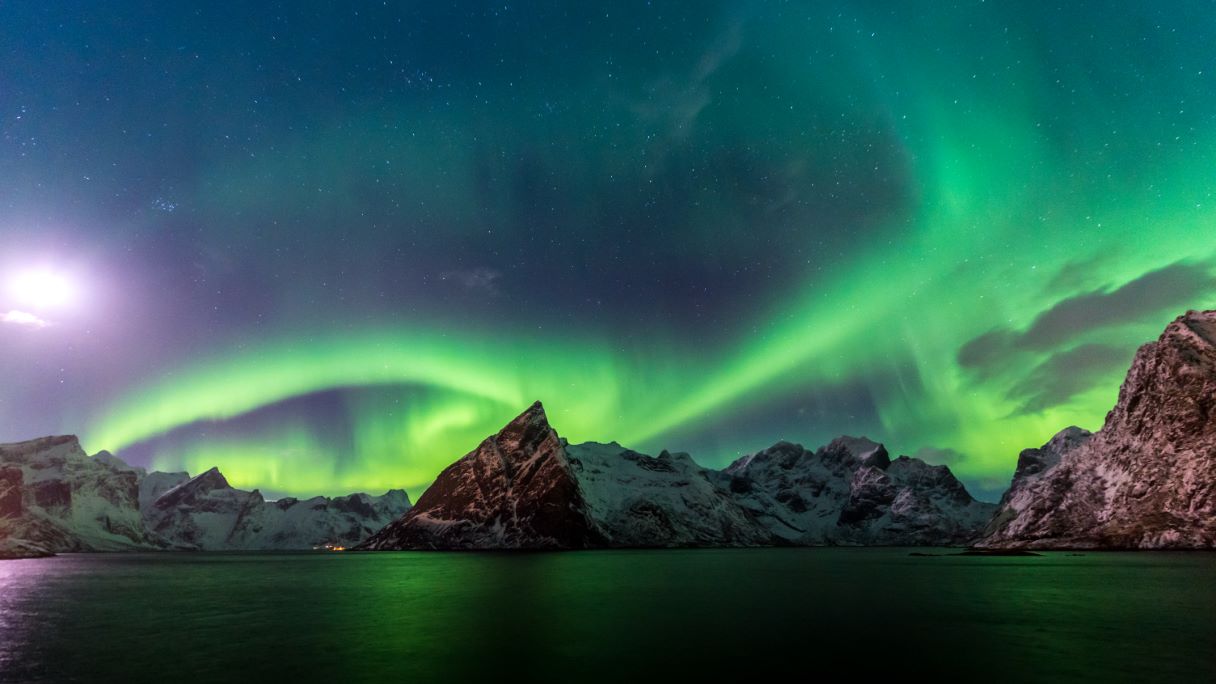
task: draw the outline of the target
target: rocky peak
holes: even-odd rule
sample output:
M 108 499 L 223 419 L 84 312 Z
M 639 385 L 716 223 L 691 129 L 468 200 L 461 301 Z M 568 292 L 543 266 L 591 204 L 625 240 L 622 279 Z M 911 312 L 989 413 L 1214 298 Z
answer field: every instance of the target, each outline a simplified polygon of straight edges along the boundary
M 353 513 L 369 518 L 374 516 L 375 512 L 370 497 L 364 493 L 356 493 L 345 496 L 332 498 L 331 502 L 335 510 Z
M 140 479 L 139 486 L 139 506 L 141 510 L 148 509 L 158 497 L 191 479 L 187 472 L 175 472 L 169 473 L 157 471 L 152 471 Z
M 565 444 L 549 424 L 539 400 L 508 423 L 496 434 L 486 438 L 478 447 L 442 471 L 409 512 L 364 543 L 363 548 L 584 548 L 591 544 L 595 534 L 586 516 L 585 506 L 566 451 Z
M 836 438 L 820 450 L 820 456 L 838 462 L 857 461 L 863 465 L 876 467 L 881 470 L 885 469 L 890 463 L 889 455 L 884 446 L 865 437 L 854 437 L 846 435 Z
M 1208 349 L 1216 348 L 1216 310 L 1206 311 L 1190 310 L 1171 325 L 1166 331 L 1168 336 L 1175 327 L 1179 334 L 1188 334 L 1193 336 Z
M 204 496 L 211 492 L 218 490 L 230 489 L 229 483 L 216 466 L 180 484 L 167 491 L 154 501 L 153 505 L 160 509 L 168 509 L 176 507 L 194 498 Z
M 723 472 L 732 475 L 743 476 L 753 469 L 761 469 L 770 465 L 787 470 L 792 468 L 803 458 L 808 454 L 802 445 L 782 440 L 763 450 L 740 457 L 725 468 Z
M 93 455 L 93 460 L 119 472 L 132 472 L 141 475 L 145 473 L 144 469 L 131 466 L 105 449 Z
M 1103 433 L 1120 433 L 1132 438 L 1144 440 L 1150 439 L 1162 445 L 1177 449 L 1193 442 L 1196 435 L 1216 435 L 1216 311 L 1190 311 L 1171 322 L 1158 340 L 1140 347 L 1120 392 L 1117 404 L 1107 417 Z
M 207 491 L 230 488 L 230 484 L 222 474 L 217 467 L 214 466 L 203 473 L 193 478 L 188 484 L 195 489 L 203 491 Z
M 61 435 L 44 437 L 17 443 L 0 444 L 0 460 L 11 463 L 28 464 L 37 461 L 47 464 L 61 464 L 71 459 L 85 457 L 85 453 L 81 447 L 78 438 L 74 435 Z
M 943 464 L 934 465 L 917 458 L 901 455 L 890 463 L 886 471 L 896 482 L 905 487 L 951 501 L 958 506 L 967 506 L 977 504 L 989 507 L 989 513 L 996 508 L 991 504 L 981 504 L 975 501 L 960 480 L 956 478 L 948 466 Z
M 389 506 L 409 508 L 412 505 L 408 493 L 403 489 L 390 489 L 378 499 Z
M 527 409 L 501 429 L 493 438 L 500 452 L 511 455 L 529 454 L 543 447 L 556 447 L 560 446 L 556 433 L 549 425 L 546 414 L 540 401 L 536 401 Z
M 1090 432 L 1075 426 L 1071 426 L 1059 432 L 1041 447 L 1026 449 L 1021 452 L 1010 489 L 1004 496 L 1006 500 L 1012 492 L 1024 486 L 1041 474 L 1058 464 L 1064 454 L 1071 451 L 1088 441 L 1093 436 Z

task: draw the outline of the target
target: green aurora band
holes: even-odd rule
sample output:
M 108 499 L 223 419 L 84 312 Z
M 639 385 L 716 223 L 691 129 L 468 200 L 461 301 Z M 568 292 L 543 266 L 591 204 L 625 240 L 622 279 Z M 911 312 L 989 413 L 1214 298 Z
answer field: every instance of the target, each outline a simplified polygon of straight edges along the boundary
M 1216 306 L 1212 265 L 1216 252 L 1216 130 L 1176 116 L 1176 101 L 1151 111 L 1129 106 L 1119 112 L 1123 145 L 1110 145 L 1111 131 L 1094 132 L 1082 121 L 1065 127 L 1072 135 L 1065 145 L 1042 132 L 1038 122 L 1051 115 L 1061 75 L 1037 70 L 1035 57 L 980 35 L 970 38 L 968 61 L 934 49 L 937 40 L 966 33 L 967 17 L 956 17 L 932 35 L 867 44 L 862 33 L 854 42 L 858 65 L 885 75 L 874 97 L 891 99 L 889 126 L 903 145 L 917 203 L 910 215 L 892 218 L 891 240 L 866 246 L 747 321 L 722 340 L 694 343 L 660 331 L 643 348 L 568 331 L 478 330 L 451 320 L 431 320 L 408 329 L 368 326 L 361 332 L 284 331 L 278 339 L 193 364 L 132 390 L 106 409 L 83 435 L 89 448 L 119 451 L 194 422 L 230 420 L 293 397 L 342 387 L 422 387 L 426 391 L 393 411 L 378 402 L 353 400 L 354 460 L 338 466 L 306 422 L 276 426 L 255 439 L 206 441 L 156 455 L 157 467 L 197 470 L 217 464 L 235 485 L 305 493 L 406 486 L 414 496 L 445 467 L 533 400 L 543 400 L 558 431 L 572 441 L 613 440 L 650 453 L 729 414 L 812 387 L 855 381 L 871 384 L 884 434 L 870 434 L 901 454 L 936 446 L 966 455 L 950 466 L 964 478 L 998 480 L 1008 477 L 1020 449 L 1040 444 L 1065 425 L 1099 428 L 1134 351 L 1182 309 Z M 998 366 L 983 375 L 960 364 L 960 349 L 993 329 L 1023 335 L 1059 306 L 1087 297 L 1098 305 L 1124 287 L 1173 267 L 1201 276 L 1185 301 L 1146 302 L 1144 309 L 1041 345 L 1013 346 Z M 1014 390 L 1050 361 L 1087 344 L 1114 348 L 1123 360 L 1097 371 L 1064 402 L 1028 412 Z M 718 453 L 693 453 L 704 465 L 715 466 L 777 440 L 850 432 L 856 425 L 828 425 L 789 435 L 742 434 Z M 1196 106 L 1213 106 L 1212 78 L 1197 60 L 1160 73 L 1159 92 L 1195 92 Z M 1098 112 L 1110 104 L 1097 87 L 1071 94 Z M 1000 75 L 973 75 L 977 59 L 1009 65 Z M 949 86 L 969 83 L 962 97 Z

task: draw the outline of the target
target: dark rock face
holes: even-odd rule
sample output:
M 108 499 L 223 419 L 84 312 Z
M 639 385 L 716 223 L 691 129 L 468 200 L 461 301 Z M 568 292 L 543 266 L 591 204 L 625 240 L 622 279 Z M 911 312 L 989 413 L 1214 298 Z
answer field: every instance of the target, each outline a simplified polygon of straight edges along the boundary
M 1216 311 L 1191 312 L 1171 322 L 1159 340 L 1140 348 L 1103 429 L 1091 436 L 1073 427 L 1061 433 L 1041 449 L 1024 451 L 1011 487 L 981 544 L 989 547 L 1082 548 L 1216 548 Z
M 56 509 L 65 510 L 71 507 L 72 499 L 72 489 L 70 483 L 60 480 L 49 480 L 33 483 L 29 488 L 34 504 L 45 509 Z
M 1171 323 L 1158 341 L 1146 345 L 1139 350 L 1120 393 L 1118 402 L 1107 418 L 1103 433 L 1118 436 L 1124 440 L 1153 444 L 1157 449 L 1180 452 L 1209 447 L 1216 432 L 1216 311 L 1199 312 L 1191 311 Z
M 20 468 L 12 467 L 0 468 L 0 518 L 17 518 L 21 516 L 23 511 L 22 498 L 23 473 Z
M 584 503 L 561 440 L 548 423 L 541 402 L 537 402 L 497 433 L 483 441 L 477 448 L 445 469 L 405 516 L 381 530 L 359 547 L 365 549 L 462 549 L 485 548 L 537 549 L 546 548 L 588 548 L 600 541 L 586 515 Z
M 882 469 L 870 466 L 862 466 L 855 473 L 851 483 L 849 498 L 837 518 L 838 525 L 854 525 L 881 517 L 894 501 L 897 494 L 895 485 Z

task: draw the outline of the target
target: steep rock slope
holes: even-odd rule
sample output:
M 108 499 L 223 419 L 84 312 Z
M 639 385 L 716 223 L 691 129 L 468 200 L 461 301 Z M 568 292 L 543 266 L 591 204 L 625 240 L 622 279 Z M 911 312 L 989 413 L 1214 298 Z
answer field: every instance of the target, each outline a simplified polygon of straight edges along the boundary
M 1216 311 L 1191 311 L 1172 322 L 1158 340 L 1140 348 L 1121 388 L 1117 403 L 1099 432 L 1089 437 L 1074 428 L 1060 434 L 1041 450 L 1024 452 L 1010 489 L 980 546 L 998 547 L 1079 548 L 1216 548 Z
M 588 518 L 585 504 L 562 441 L 548 423 L 541 402 L 537 402 L 494 435 L 486 438 L 477 448 L 443 470 L 408 513 L 368 539 L 359 548 L 371 550 L 402 549 L 510 549 L 585 548 L 605 543 Z

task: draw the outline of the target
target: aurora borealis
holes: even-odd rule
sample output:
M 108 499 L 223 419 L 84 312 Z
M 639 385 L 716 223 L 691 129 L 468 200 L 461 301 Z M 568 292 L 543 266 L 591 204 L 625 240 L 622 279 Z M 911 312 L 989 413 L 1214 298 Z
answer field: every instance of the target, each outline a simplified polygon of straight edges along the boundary
M 64 432 L 143 465 L 196 472 L 217 464 L 234 485 L 296 495 L 406 486 L 414 497 L 440 470 L 537 398 L 568 440 L 615 440 L 642 451 L 685 450 L 710 467 L 783 439 L 816 446 L 841 433 L 866 434 L 899 452 L 946 464 L 987 499 L 1006 485 L 1020 449 L 1040 444 L 1065 425 L 1099 428 L 1135 350 L 1184 309 L 1216 307 L 1216 22 L 1210 2 L 1041 3 L 651 2 L 575 3 L 214 3 L 198 8 L 121 1 L 112 3 L 4 3 L 0 23 L 0 282 L 33 266 L 70 275 L 78 294 L 37 311 L 0 288 L 0 442 Z

